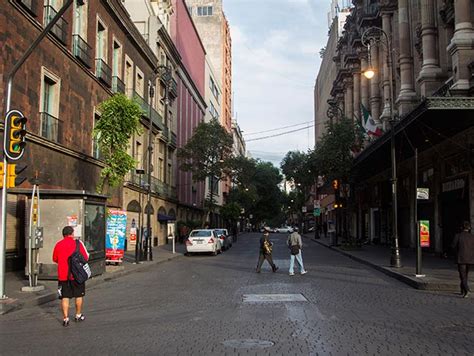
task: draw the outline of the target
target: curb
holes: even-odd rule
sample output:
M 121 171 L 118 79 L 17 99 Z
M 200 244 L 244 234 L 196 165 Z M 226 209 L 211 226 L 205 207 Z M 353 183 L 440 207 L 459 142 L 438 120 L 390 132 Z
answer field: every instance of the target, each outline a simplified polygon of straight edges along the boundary
M 353 255 L 340 249 L 336 247 L 330 246 L 323 243 L 312 238 L 307 237 L 312 241 L 320 245 L 337 252 L 358 262 L 364 264 L 373 268 L 383 273 L 388 276 L 396 279 L 412 287 L 420 290 L 433 291 L 440 291 L 455 292 L 459 291 L 459 285 L 454 283 L 422 281 L 415 279 L 417 277 L 412 277 L 396 272 L 389 268 L 381 266 Z
M 153 266 L 183 257 L 183 254 L 178 254 L 175 256 L 170 256 L 165 259 L 153 262 L 149 264 L 140 264 L 131 269 L 119 271 L 107 274 L 103 274 L 99 276 L 91 278 L 87 283 L 88 290 L 94 289 L 97 286 L 105 282 L 111 281 L 133 273 L 140 270 L 140 271 L 145 270 Z M 0 304 L 0 315 L 2 315 L 22 309 L 26 307 L 38 306 L 58 299 L 57 292 L 55 291 L 48 291 L 48 292 L 26 301 L 16 300 L 9 304 Z

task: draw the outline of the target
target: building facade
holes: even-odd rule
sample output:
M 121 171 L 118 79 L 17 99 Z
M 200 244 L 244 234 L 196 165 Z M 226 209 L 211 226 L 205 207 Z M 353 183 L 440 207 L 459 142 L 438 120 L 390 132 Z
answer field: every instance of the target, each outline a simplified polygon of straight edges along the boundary
M 177 89 L 178 93 L 177 108 L 178 147 L 183 147 L 191 137 L 198 124 L 204 121 L 207 106 L 205 99 L 205 60 L 206 52 L 200 38 L 184 0 L 172 0 L 170 8 L 170 36 L 181 57 L 181 64 L 177 69 Z M 178 219 L 183 221 L 202 220 L 203 216 L 205 187 L 205 182 L 194 182 L 191 173 L 182 171 L 177 168 L 179 208 L 178 206 Z
M 123 204 L 127 208 L 128 232 L 132 225 L 139 227 L 147 225 L 144 217 L 148 212 L 146 198 L 147 194 L 148 174 L 151 174 L 151 204 L 150 208 L 154 245 L 167 243 L 168 223 L 174 223 L 177 215 L 177 181 L 175 172 L 177 164 L 176 150 L 177 146 L 177 90 L 176 73 L 180 57 L 158 15 L 159 10 L 158 3 L 147 0 L 127 0 L 123 2 L 134 24 L 157 59 L 153 69 L 157 74 L 153 83 L 147 82 L 144 89 L 148 92 L 152 83 L 154 91 L 153 98 L 147 101 L 143 100 L 143 93 L 127 91 L 127 95 L 139 100 L 146 115 L 146 120 L 154 125 L 150 140 L 148 129 L 139 137 L 134 137 L 131 146 L 131 150 L 138 163 L 136 171 L 130 173 L 126 180 Z M 148 154 L 151 154 L 151 167 L 148 173 Z M 128 243 L 128 249 L 134 249 L 133 244 Z M 130 61 L 125 65 L 129 68 Z
M 101 114 L 99 104 L 118 92 L 127 93 L 141 99 L 143 105 L 147 105 L 148 99 L 146 85 L 158 60 L 132 22 L 121 0 L 74 2 L 21 68 L 15 77 L 12 94 L 12 108 L 20 109 L 28 118 L 26 154 L 20 162 L 28 165 L 23 175 L 29 179 L 19 186 L 8 191 L 7 265 L 9 269 L 23 268 L 25 257 L 25 233 L 29 217 L 25 212 L 31 193 L 31 179 L 36 177 L 41 189 L 41 200 L 40 204 L 45 239 L 44 246 L 39 252 L 40 276 L 51 277 L 56 271 L 50 260 L 52 248 L 61 235 L 62 226 L 69 225 L 75 226 L 77 236 L 82 238 L 91 254 L 93 269 L 97 274 L 104 270 L 105 260 L 105 226 L 106 206 L 123 209 L 127 187 L 119 187 L 108 192 L 107 196 L 95 193 L 101 170 L 104 166 L 97 144 L 93 140 L 92 131 Z M 0 96 L 5 98 L 5 76 L 33 40 L 57 12 L 61 3 L 55 4 L 16 0 L 5 3 L 0 10 L 2 39 Z M 138 161 L 143 152 L 131 144 L 131 152 Z M 141 121 L 145 132 L 149 126 L 149 119 L 144 115 Z M 145 134 L 132 140 L 145 145 Z M 158 119 L 152 123 L 157 133 L 162 123 Z
M 232 109 L 232 64 L 231 39 L 229 25 L 224 13 L 222 0 L 186 0 L 186 4 L 196 26 L 205 48 L 209 59 L 216 71 L 216 74 L 220 76 L 220 86 L 222 90 L 221 103 L 222 112 L 221 119 L 221 123 L 229 132 L 231 131 Z
M 387 0 L 383 1 L 355 0 L 338 43 L 335 59 L 337 69 L 330 100 L 342 110 L 344 116 L 352 118 L 363 126 L 361 106 L 365 106 L 383 135 L 370 138 L 355 160 L 351 193 L 348 199 L 348 234 L 377 243 L 392 245 L 394 238 L 394 224 L 397 223 L 399 239 L 402 246 L 415 247 L 417 239 L 416 220 L 430 220 L 431 251 L 445 255 L 452 252 L 450 248 L 453 237 L 464 219 L 474 224 L 474 181 L 472 155 L 474 128 L 474 34 L 473 27 L 474 3 L 470 0 L 413 0 Z M 417 187 L 429 188 L 428 199 L 417 200 Z M 363 74 L 369 67 L 376 73 L 369 81 Z M 392 165 L 394 161 L 397 168 L 396 180 L 392 179 Z M 418 153 L 417 166 L 415 171 L 415 149 Z M 397 199 L 391 193 L 395 190 Z

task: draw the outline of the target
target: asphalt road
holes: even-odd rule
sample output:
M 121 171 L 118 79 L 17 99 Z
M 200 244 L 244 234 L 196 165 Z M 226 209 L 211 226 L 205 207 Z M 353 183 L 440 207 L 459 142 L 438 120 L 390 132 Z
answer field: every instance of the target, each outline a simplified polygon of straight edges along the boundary
M 272 234 L 270 239 L 274 241 L 274 258 L 280 270 L 274 274 L 266 263 L 261 274 L 255 273 L 259 234 L 242 235 L 232 249 L 217 256 L 195 256 L 179 258 L 99 285 L 87 292 L 84 312 L 87 319 L 83 323 L 62 327 L 58 301 L 37 307 L 20 310 L 0 317 L 0 355 L 36 354 L 41 355 L 110 354 L 189 355 L 474 355 L 474 298 L 464 300 L 457 294 L 429 292 L 416 290 L 309 240 L 304 240 L 303 257 L 308 274 L 288 276 L 289 256 L 284 234 Z M 270 294 L 270 299 L 294 297 L 300 301 L 260 301 Z M 297 296 L 275 296 L 275 294 L 291 294 Z

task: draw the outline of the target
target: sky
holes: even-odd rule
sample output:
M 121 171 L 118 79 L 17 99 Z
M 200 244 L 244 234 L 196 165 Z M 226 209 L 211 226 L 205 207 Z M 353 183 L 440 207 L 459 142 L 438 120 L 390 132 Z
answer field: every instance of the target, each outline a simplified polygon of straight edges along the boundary
M 313 125 L 314 117 L 313 89 L 320 63 L 319 50 L 326 45 L 328 32 L 327 13 L 330 8 L 331 0 L 223 0 L 225 13 L 231 27 L 233 72 L 232 81 L 234 95 L 233 100 L 234 114 L 246 140 L 247 149 L 253 157 L 272 162 L 277 168 L 285 154 L 292 150 L 306 151 L 314 146 L 314 129 Z M 267 139 L 251 140 L 299 129 L 303 129 L 295 132 Z

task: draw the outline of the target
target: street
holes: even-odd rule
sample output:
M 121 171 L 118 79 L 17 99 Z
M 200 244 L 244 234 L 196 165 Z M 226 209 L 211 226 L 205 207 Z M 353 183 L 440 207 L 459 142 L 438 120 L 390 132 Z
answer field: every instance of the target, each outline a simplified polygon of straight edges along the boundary
M 9 313 L 0 318 L 1 328 L 0 347 L 2 355 L 138 354 L 181 355 L 405 355 L 474 355 L 474 299 L 462 299 L 458 294 L 415 290 L 370 268 L 304 238 L 303 257 L 308 274 L 288 276 L 289 252 L 285 244 L 287 234 L 271 234 L 270 238 L 274 243 L 274 260 L 280 269 L 274 274 L 266 262 L 260 274 L 255 273 L 260 233 L 242 234 L 230 250 L 216 256 L 194 256 L 178 258 L 96 286 L 86 292 L 84 313 L 87 319 L 81 324 L 72 323 L 68 328 L 62 327 L 58 301 Z M 273 294 L 272 301 L 265 301 L 265 294 Z M 277 301 L 292 297 L 298 301 Z

